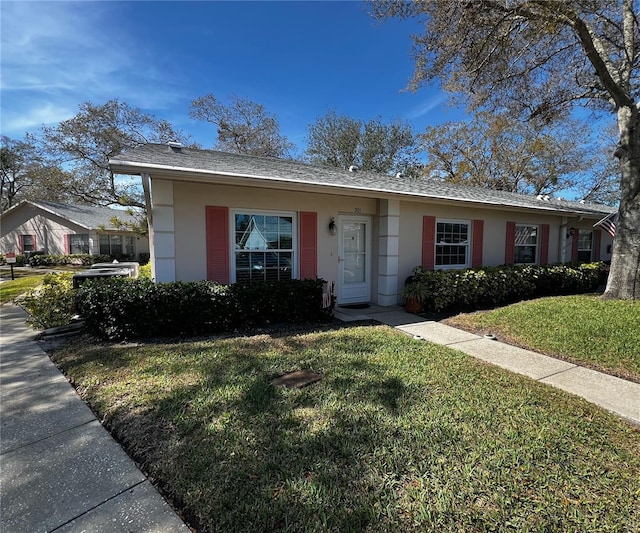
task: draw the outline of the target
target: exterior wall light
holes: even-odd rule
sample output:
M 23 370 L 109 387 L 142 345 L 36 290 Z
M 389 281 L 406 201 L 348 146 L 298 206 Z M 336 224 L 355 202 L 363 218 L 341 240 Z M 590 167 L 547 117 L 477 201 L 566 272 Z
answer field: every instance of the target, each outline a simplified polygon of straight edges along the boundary
M 330 222 L 328 226 L 328 229 L 331 235 L 334 236 L 337 234 L 337 226 L 334 217 L 331 217 Z
M 573 227 L 572 226 L 569 230 L 569 232 L 568 236 L 574 236 L 575 232 L 575 228 Z

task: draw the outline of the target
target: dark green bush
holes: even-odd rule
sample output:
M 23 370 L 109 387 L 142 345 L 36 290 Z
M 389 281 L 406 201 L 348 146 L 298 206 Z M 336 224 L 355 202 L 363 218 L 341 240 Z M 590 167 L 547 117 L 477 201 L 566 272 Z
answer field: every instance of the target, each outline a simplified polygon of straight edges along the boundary
M 425 310 L 437 312 L 448 311 L 464 311 L 489 308 L 521 300 L 544 296 L 574 294 L 594 291 L 606 281 L 607 268 L 604 262 L 577 265 L 564 264 L 490 267 L 464 270 L 426 271 L 418 267 L 414 270 L 413 281 L 421 284 L 425 289 L 424 304 Z
M 88 266 L 95 263 L 105 262 L 109 262 L 113 261 L 114 257 L 107 255 L 73 254 L 40 254 L 36 255 L 32 255 L 29 259 L 29 263 L 32 267 L 45 266 L 71 265 L 84 266 Z
M 322 309 L 322 280 L 298 280 L 245 284 L 223 285 L 205 281 L 193 282 L 155 283 L 149 279 L 112 278 L 85 282 L 77 291 L 76 306 L 79 315 L 84 319 L 86 329 L 97 336 L 113 340 L 142 337 L 198 335 L 245 329 L 272 324 L 287 323 L 312 323 L 328 319 L 329 313 Z

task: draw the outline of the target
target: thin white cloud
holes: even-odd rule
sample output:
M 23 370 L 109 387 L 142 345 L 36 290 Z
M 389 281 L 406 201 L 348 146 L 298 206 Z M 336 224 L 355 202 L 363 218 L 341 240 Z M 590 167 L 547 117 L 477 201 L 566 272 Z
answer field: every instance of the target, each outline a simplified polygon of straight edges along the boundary
M 112 43 L 101 27 L 100 21 L 108 15 L 109 4 L 65 2 L 3 2 L 2 9 L 2 91 L 27 90 L 41 91 L 56 90 L 69 90 L 82 86 L 90 92 L 99 87 L 105 76 L 127 65 L 128 59 L 117 39 Z
M 407 113 L 407 118 L 411 120 L 416 119 L 428 114 L 435 109 L 440 107 L 447 99 L 447 95 L 440 93 L 435 96 L 423 102 L 419 105 L 415 107 Z
M 117 98 L 134 106 L 149 110 L 167 107 L 178 97 L 177 91 L 149 67 L 149 51 L 143 44 L 135 41 L 136 35 L 122 22 L 127 4 L 107 2 L 25 2 L 3 1 L 0 7 L 2 11 L 2 30 L 1 34 L 2 74 L 0 84 L 2 112 L 1 127 L 4 134 L 19 136 L 44 124 L 52 124 L 73 116 L 82 102 L 104 103 L 108 99 Z
M 64 108 L 51 103 L 47 103 L 42 106 L 29 108 L 27 112 L 23 113 L 16 113 L 9 110 L 3 112 L 2 123 L 2 129 L 3 133 L 19 132 L 26 131 L 33 131 L 43 125 L 50 125 L 58 123 L 73 116 L 76 111 L 72 108 Z

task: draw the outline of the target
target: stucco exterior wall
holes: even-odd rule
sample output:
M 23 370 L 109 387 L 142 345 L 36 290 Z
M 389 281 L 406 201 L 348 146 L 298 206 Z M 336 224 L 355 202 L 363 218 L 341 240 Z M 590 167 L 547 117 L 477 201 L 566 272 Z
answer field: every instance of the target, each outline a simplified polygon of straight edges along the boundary
M 3 218 L 0 241 L 0 253 L 12 252 L 19 253 L 19 235 L 36 235 L 36 250 L 43 250 L 49 254 L 64 254 L 64 234 L 83 234 L 90 233 L 84 228 L 69 224 L 65 225 L 62 221 L 44 215 L 41 211 L 30 205 L 27 205 Z
M 414 202 L 401 202 L 399 261 L 399 276 L 402 281 L 411 274 L 414 267 L 421 264 L 422 256 L 421 242 L 419 237 L 422 233 L 422 220 L 424 216 L 434 216 L 438 219 L 463 220 L 471 222 L 475 219 L 484 220 L 483 255 L 482 266 L 497 266 L 505 263 L 506 221 L 513 221 L 519 224 L 541 225 L 550 224 L 548 263 L 561 262 L 563 256 L 565 262 L 571 261 L 572 240 L 567 234 L 570 227 L 580 228 L 584 230 L 593 230 L 593 224 L 598 220 L 581 220 L 577 217 L 564 218 L 559 215 L 520 211 L 510 211 L 462 206 L 430 204 Z M 612 244 L 612 237 L 603 230 L 599 256 L 601 260 L 611 260 L 611 254 L 606 254 L 607 246 Z
M 440 219 L 469 221 L 484 220 L 482 264 L 488 266 L 505 264 L 506 222 L 512 221 L 518 224 L 549 225 L 548 262 L 570 261 L 572 242 L 568 234 L 570 227 L 592 230 L 595 220 L 581 220 L 577 217 L 565 217 L 559 214 L 477 207 L 466 204 L 444 204 L 392 199 L 382 200 L 351 196 L 285 191 L 263 188 L 176 181 L 157 175 L 150 178 L 153 203 L 153 234 L 154 275 L 158 281 L 195 281 L 207 278 L 206 232 L 206 206 L 223 206 L 229 209 L 229 227 L 233 231 L 232 214 L 234 210 L 270 211 L 299 213 L 304 211 L 317 212 L 317 273 L 320 278 L 337 282 L 339 277 L 339 236 L 329 234 L 328 225 L 333 217 L 338 222 L 341 216 L 362 215 L 371 217 L 371 300 L 386 305 L 400 302 L 400 293 L 405 279 L 422 260 L 422 228 L 424 215 Z M 600 246 L 600 258 L 605 261 L 611 257 L 606 251 L 613 239 L 603 230 Z M 228 241 L 234 242 L 231 234 Z
M 34 235 L 36 239 L 36 250 L 42 250 L 48 254 L 65 254 L 65 235 L 76 234 L 89 234 L 90 254 L 100 254 L 98 232 L 72 223 L 67 220 L 42 211 L 31 205 L 27 204 L 8 214 L 3 218 L 0 230 L 0 253 L 14 252 L 21 253 L 19 240 L 21 235 Z M 135 242 L 136 254 L 149 253 L 149 240 L 145 237 L 136 237 Z M 114 234 L 121 234 L 121 232 L 107 232 Z
M 202 184 L 185 182 L 173 182 L 152 178 L 152 192 L 155 206 L 157 182 L 162 182 L 162 187 L 172 183 L 173 213 L 169 214 L 166 205 L 162 205 L 160 212 L 154 207 L 154 229 L 158 238 L 158 221 L 163 231 L 170 226 L 169 219 L 173 218 L 175 257 L 175 279 L 190 281 L 206 279 L 206 244 L 205 205 L 224 206 L 232 210 L 238 209 L 295 212 L 308 211 L 317 212 L 318 222 L 317 247 L 318 251 L 318 276 L 326 280 L 337 281 L 338 269 L 338 237 L 330 234 L 328 227 L 332 217 L 338 220 L 339 216 L 356 214 L 372 216 L 373 222 L 372 276 L 374 293 L 376 276 L 377 236 L 375 217 L 377 213 L 377 201 L 373 199 L 261 189 Z

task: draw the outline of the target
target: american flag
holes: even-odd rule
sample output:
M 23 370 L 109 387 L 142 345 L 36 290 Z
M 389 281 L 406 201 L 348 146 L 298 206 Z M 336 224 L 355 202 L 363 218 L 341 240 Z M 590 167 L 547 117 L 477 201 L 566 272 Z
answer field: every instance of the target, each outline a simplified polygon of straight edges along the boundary
M 612 237 L 615 237 L 616 227 L 617 222 L 618 218 L 618 212 L 612 213 L 596 223 L 593 227 L 601 226 L 604 230 L 608 232 Z

